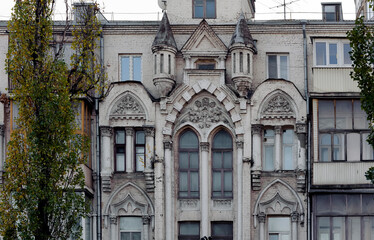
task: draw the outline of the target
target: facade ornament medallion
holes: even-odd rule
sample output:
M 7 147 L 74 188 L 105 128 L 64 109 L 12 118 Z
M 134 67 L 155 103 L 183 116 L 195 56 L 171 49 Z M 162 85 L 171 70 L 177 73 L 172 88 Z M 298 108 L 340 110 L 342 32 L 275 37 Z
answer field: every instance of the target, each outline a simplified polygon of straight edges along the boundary
M 280 95 L 277 95 L 268 101 L 262 111 L 262 118 L 294 118 L 294 112 L 292 107 L 289 101 L 284 97 Z
M 193 106 L 188 110 L 190 110 L 188 114 L 188 120 L 198 125 L 198 127 L 202 129 L 211 127 L 214 124 L 222 121 L 226 123 L 228 122 L 223 115 L 223 110 L 221 107 L 217 106 L 216 102 L 209 99 L 209 98 L 205 97 L 205 98 L 198 100 L 195 101 Z
M 113 129 L 110 127 L 106 126 L 102 126 L 100 127 L 101 133 L 101 135 L 107 137 L 111 137 L 113 133 Z

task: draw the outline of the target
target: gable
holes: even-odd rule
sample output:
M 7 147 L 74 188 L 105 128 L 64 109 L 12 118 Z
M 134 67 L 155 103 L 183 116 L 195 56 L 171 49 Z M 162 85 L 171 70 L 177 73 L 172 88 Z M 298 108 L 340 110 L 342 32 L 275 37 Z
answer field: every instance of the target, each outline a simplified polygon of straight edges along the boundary
M 225 55 L 227 54 L 227 47 L 208 24 L 205 20 L 202 20 L 200 24 L 193 34 L 189 38 L 181 50 L 183 54 L 190 55 L 208 55 L 212 56 Z

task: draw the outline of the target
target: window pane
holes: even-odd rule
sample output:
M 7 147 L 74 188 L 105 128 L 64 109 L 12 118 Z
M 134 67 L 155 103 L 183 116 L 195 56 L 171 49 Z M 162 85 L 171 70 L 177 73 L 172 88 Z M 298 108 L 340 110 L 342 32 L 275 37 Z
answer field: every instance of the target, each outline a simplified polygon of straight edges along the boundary
M 350 100 L 337 100 L 336 103 L 336 129 L 352 129 L 352 101 Z
M 352 63 L 351 58 L 350 60 L 350 55 L 349 53 L 351 50 L 350 44 L 343 44 L 343 50 L 344 60 L 344 64 L 347 64 L 351 65 Z
M 275 55 L 269 55 L 268 58 L 268 77 L 271 78 L 278 78 L 277 69 L 277 56 Z
M 293 144 L 293 140 L 294 132 L 292 129 L 288 129 L 284 131 L 283 132 L 283 144 Z
M 364 217 L 363 220 L 363 240 L 370 240 L 374 239 L 374 217 Z
M 141 57 L 137 56 L 138 57 L 133 57 L 133 80 L 137 81 L 141 81 Z
M 319 100 L 318 103 L 318 109 L 319 129 L 330 129 L 334 128 L 334 102 L 329 100 Z
M 269 236 L 269 240 L 280 240 L 279 237 L 279 235 L 277 234 L 270 234 Z
M 324 42 L 317 42 L 316 45 L 316 64 L 319 65 L 326 65 L 326 43 Z
M 361 195 L 359 194 L 347 194 L 347 214 L 352 215 L 356 214 L 354 215 L 360 214 L 362 213 L 361 206 Z
M 187 131 L 181 136 L 180 141 L 180 148 L 191 149 L 197 149 L 198 147 L 198 140 L 196 134 L 191 131 Z
M 344 240 L 345 238 L 345 221 L 343 217 L 333 217 L 333 236 L 333 240 Z
M 283 165 L 284 163 L 283 169 L 286 170 L 292 170 L 293 168 L 293 151 L 292 146 L 284 146 L 283 149 Z
M 360 161 L 360 134 L 358 133 L 348 133 L 347 136 L 347 161 Z
M 199 152 L 190 152 L 190 168 L 193 169 L 197 169 L 199 168 L 198 153 Z
M 318 217 L 317 220 L 317 229 L 318 233 L 317 234 L 318 240 L 330 240 L 330 218 L 328 217 Z
M 197 18 L 203 18 L 204 16 L 204 10 L 203 5 L 204 7 L 203 0 L 194 0 L 194 17 Z
M 362 136 L 362 144 L 363 148 L 362 153 L 362 160 L 373 160 L 374 158 L 373 152 L 373 148 L 366 140 L 369 134 L 370 133 L 363 133 Z
M 322 162 L 326 162 L 331 161 L 331 135 L 329 134 L 321 134 L 319 135 L 320 139 L 320 145 L 319 143 L 320 151 L 320 161 Z
M 231 151 L 229 152 L 223 152 L 224 163 L 223 167 L 226 169 L 231 169 L 232 167 L 232 153 Z
M 333 43 L 335 44 L 331 44 L 330 42 L 329 47 L 329 63 L 332 64 L 337 64 L 337 44 Z
M 213 168 L 222 168 L 222 152 L 213 152 Z
M 344 194 L 331 194 L 331 212 L 333 212 L 335 214 L 346 214 L 346 195 Z
M 214 236 L 233 236 L 233 229 L 232 222 L 213 222 L 212 227 L 212 234 L 213 239 L 215 239 Z
M 125 131 L 116 131 L 116 144 L 125 144 Z
M 136 147 L 136 171 L 144 171 L 145 163 L 145 151 L 144 147 Z
M 216 149 L 225 149 L 232 148 L 232 140 L 231 135 L 230 135 L 225 131 L 219 131 L 215 136 L 213 140 L 213 148 Z
M 199 236 L 199 229 L 200 225 L 199 222 L 180 222 L 179 225 L 179 234 L 182 235 L 195 236 Z
M 140 231 L 140 233 L 143 227 L 142 217 L 120 217 L 120 230 L 129 231 Z
M 116 161 L 116 171 L 125 171 L 125 156 L 124 152 L 123 148 L 117 148 Z M 123 152 L 124 153 L 118 153 L 119 151 L 117 150 L 122 150 Z
M 357 240 L 361 239 L 361 221 L 360 217 L 348 217 L 348 240 Z
M 145 135 L 144 131 L 136 131 L 136 144 L 145 144 Z
M 368 129 L 368 125 L 367 116 L 365 112 L 361 109 L 361 105 L 360 100 L 354 100 L 354 128 L 357 129 Z
M 225 192 L 229 192 L 232 191 L 232 173 L 231 171 L 229 172 L 224 172 L 224 190 Z
M 288 57 L 286 56 L 280 56 L 280 78 L 286 79 L 287 81 L 288 77 L 288 59 L 287 61 Z
M 333 143 L 333 160 L 345 160 L 345 153 L 344 134 L 334 134 Z
M 374 199 L 374 195 L 372 194 L 362 194 L 362 209 L 363 213 L 368 214 L 374 214 L 374 205 L 373 203 Z
M 189 156 L 188 152 L 179 152 L 179 168 L 182 169 L 188 169 L 189 166 L 188 165 L 189 161 L 188 163 L 188 154 Z
M 213 192 L 219 192 L 221 194 L 222 185 L 221 172 L 215 172 L 217 171 L 213 172 Z
M 317 195 L 316 198 L 316 209 L 317 213 L 329 213 L 330 211 L 330 195 Z
M 130 58 L 128 57 L 121 57 L 121 81 L 125 81 L 130 80 Z
M 129 232 L 121 232 L 121 240 L 131 240 L 131 237 Z
M 179 187 L 180 195 L 182 195 L 181 191 L 182 192 L 187 192 L 188 190 L 188 173 L 186 172 L 180 172 L 179 175 Z
M 291 229 L 291 225 L 290 218 L 286 217 L 270 217 L 268 223 L 268 228 L 269 232 L 289 232 Z
M 206 18 L 215 18 L 215 0 L 206 0 Z
M 264 170 L 266 171 L 270 171 L 274 170 L 274 163 L 273 159 L 274 155 L 274 146 L 265 146 L 265 163 Z
M 133 232 L 135 233 L 132 233 L 132 239 L 130 240 L 141 240 L 141 233 L 137 232 Z
M 198 172 L 190 172 L 190 191 L 193 192 L 198 192 L 199 190 L 199 179 Z

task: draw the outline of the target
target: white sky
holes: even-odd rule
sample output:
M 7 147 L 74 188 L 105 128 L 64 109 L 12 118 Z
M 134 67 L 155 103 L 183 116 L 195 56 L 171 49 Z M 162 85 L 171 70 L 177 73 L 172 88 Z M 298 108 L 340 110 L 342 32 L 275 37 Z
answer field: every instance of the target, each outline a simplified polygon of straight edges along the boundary
M 158 6 L 158 0 L 97 0 L 105 16 L 109 20 L 158 20 L 161 16 L 161 10 Z M 354 0 L 290 0 L 285 0 L 286 4 L 291 2 L 291 4 L 287 5 L 286 12 L 287 19 L 322 19 L 322 13 L 321 2 L 341 2 L 343 7 L 344 20 L 351 20 L 355 18 L 355 11 Z M 282 4 L 284 0 L 256 0 L 256 20 L 279 19 L 284 19 L 283 7 L 276 7 Z M 11 9 L 14 4 L 14 0 L 1 0 L 0 15 L 0 20 L 8 20 L 10 17 Z M 62 20 L 64 11 L 64 0 L 56 0 L 58 4 L 55 13 L 55 20 Z M 68 0 L 69 2 L 73 2 L 73 0 Z M 222 0 L 226 2 L 230 0 Z

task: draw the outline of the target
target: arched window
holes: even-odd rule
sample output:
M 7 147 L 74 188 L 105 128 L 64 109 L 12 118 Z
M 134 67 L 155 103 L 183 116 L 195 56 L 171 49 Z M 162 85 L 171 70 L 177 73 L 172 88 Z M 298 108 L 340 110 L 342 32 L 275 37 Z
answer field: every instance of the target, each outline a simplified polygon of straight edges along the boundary
M 199 144 L 198 139 L 196 135 L 193 131 L 189 130 L 182 134 L 179 140 L 179 157 L 178 155 L 179 163 L 179 197 L 184 198 L 199 198 Z
M 232 174 L 233 168 L 233 158 L 232 139 L 230 135 L 226 131 L 222 130 L 214 136 L 212 148 L 212 198 L 233 198 L 232 186 L 233 178 Z

